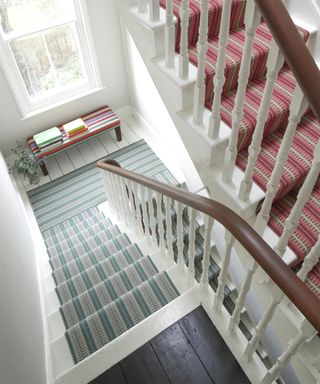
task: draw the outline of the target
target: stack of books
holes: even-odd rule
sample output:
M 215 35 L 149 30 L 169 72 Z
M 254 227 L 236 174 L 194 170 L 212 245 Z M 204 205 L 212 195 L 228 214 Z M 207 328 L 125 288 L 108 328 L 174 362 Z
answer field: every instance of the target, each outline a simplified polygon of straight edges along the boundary
M 45 152 L 54 148 L 60 146 L 63 141 L 63 139 L 61 131 L 56 127 L 54 127 L 47 130 L 37 134 L 33 136 L 35 142 L 41 152 Z
M 74 136 L 78 135 L 87 131 L 88 129 L 86 125 L 82 119 L 80 118 L 77 119 L 72 121 L 68 123 L 63 125 L 63 129 L 67 137 L 70 138 Z

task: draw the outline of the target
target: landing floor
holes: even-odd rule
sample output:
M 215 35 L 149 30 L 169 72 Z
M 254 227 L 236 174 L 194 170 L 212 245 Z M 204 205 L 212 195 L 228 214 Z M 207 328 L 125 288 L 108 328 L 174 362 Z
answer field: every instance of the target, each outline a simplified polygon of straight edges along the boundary
M 177 322 L 120 362 L 94 380 L 89 384 L 164 384 L 168 383 L 179 384 L 204 384 L 208 383 L 223 384 L 246 384 L 250 383 L 223 340 L 201 306 Z

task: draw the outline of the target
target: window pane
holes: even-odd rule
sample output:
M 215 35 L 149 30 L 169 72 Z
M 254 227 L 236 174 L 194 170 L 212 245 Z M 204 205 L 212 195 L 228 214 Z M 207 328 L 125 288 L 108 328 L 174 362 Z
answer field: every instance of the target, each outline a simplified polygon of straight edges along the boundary
M 81 56 L 79 52 L 75 36 L 71 26 L 64 26 L 45 32 L 18 39 L 11 42 L 11 47 L 28 92 L 31 97 L 41 96 L 50 91 L 55 92 L 61 91 L 62 89 L 76 84 L 86 78 Z
M 29 30 L 36 27 L 38 28 L 51 22 L 57 20 L 75 16 L 73 1 L 71 0 L 0 0 L 0 15 L 2 31 L 6 34 L 13 32 L 21 32 Z

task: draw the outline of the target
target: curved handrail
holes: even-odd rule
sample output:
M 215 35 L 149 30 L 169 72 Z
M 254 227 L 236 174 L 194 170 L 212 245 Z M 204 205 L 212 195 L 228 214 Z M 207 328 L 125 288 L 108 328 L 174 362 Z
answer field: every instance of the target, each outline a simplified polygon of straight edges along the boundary
M 142 175 L 121 168 L 119 164 L 114 160 L 102 160 L 97 163 L 98 167 L 102 169 L 126 178 L 169 197 L 206 214 L 219 222 L 236 238 L 255 260 L 304 315 L 315 328 L 320 332 L 320 301 L 259 235 L 255 231 L 249 224 L 229 208 L 211 199 L 197 195 L 188 191 L 159 182 Z
M 317 65 L 291 18 L 282 0 L 255 0 L 271 32 L 295 77 L 298 83 L 309 102 L 316 116 L 320 121 L 320 72 Z

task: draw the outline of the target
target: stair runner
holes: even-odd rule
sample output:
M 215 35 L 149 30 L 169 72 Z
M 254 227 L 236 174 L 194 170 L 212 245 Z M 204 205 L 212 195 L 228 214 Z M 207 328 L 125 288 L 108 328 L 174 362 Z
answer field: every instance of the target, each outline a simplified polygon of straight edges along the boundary
M 313 150 L 320 137 L 320 123 L 309 109 L 303 117 L 297 129 L 289 156 L 272 209 L 270 220 L 268 224 L 277 235 L 281 235 L 284 227 L 284 221 L 288 216 L 296 198 L 298 191 L 310 168 L 313 156 Z M 253 178 L 255 182 L 265 191 L 276 161 L 276 156 L 288 122 L 289 108 L 293 93 L 296 86 L 296 80 L 285 62 L 280 72 L 273 91 L 272 98 L 264 131 L 264 137 L 262 143 L 262 150 L 258 158 Z M 250 144 L 256 123 L 256 118 L 265 86 L 266 62 L 272 36 L 266 24 L 262 19 L 254 39 L 249 80 L 245 96 L 244 115 L 240 128 L 238 140 L 238 148 L 239 152 L 236 163 L 240 169 L 245 170 L 248 160 L 248 148 Z M 239 72 L 245 37 L 244 24 L 244 17 L 246 1 L 242 0 L 233 0 L 231 9 L 230 38 L 227 47 L 225 75 L 226 79 L 223 91 L 221 105 L 221 117 L 227 126 L 232 127 L 232 111 L 234 106 Z M 298 257 L 292 266 L 299 267 L 319 236 L 320 229 L 319 204 L 320 192 L 319 181 L 304 209 L 298 226 L 288 245 Z M 222 0 L 209 0 L 208 39 L 208 48 L 205 65 L 206 84 L 205 103 L 206 107 L 211 110 L 213 98 L 213 80 L 218 50 L 218 37 L 222 11 Z M 190 0 L 190 12 L 188 41 L 189 47 L 189 60 L 194 66 L 198 65 L 197 50 L 198 31 L 200 20 L 200 0 Z M 320 298 L 320 263 L 309 274 L 306 282 L 316 295 Z M 174 0 L 174 13 L 177 19 L 176 50 L 180 50 L 180 10 L 181 0 Z M 308 41 L 309 33 L 301 28 L 297 27 L 304 41 Z M 161 5 L 164 9 L 167 1 L 160 0 Z

